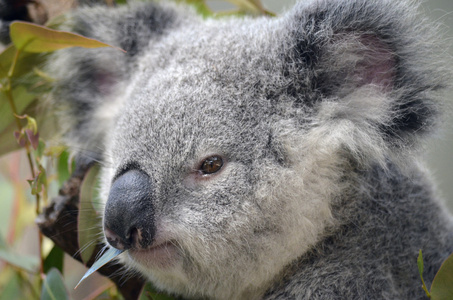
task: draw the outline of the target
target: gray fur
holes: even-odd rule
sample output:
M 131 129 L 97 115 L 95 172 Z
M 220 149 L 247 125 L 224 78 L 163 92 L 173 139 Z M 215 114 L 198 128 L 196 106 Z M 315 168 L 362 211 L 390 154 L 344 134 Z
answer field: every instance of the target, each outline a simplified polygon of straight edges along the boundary
M 134 249 L 150 248 L 136 244 L 119 259 L 132 270 L 137 270 L 162 290 L 188 298 L 231 299 L 424 299 L 415 263 L 420 248 L 425 256 L 425 279 L 429 285 L 441 263 L 453 250 L 453 223 L 435 193 L 431 182 L 419 159 L 423 138 L 431 133 L 439 119 L 440 93 L 449 83 L 437 54 L 440 50 L 430 26 L 420 19 L 414 1 L 376 0 L 304 0 L 280 18 L 202 20 L 187 8 L 166 4 L 135 4 L 120 8 L 91 7 L 74 12 L 66 27 L 130 51 L 125 55 L 111 49 L 93 50 L 71 49 L 58 52 L 48 70 L 60 80 L 52 101 L 60 110 L 67 140 L 76 152 L 97 152 L 104 158 L 102 193 L 108 212 L 119 213 L 108 203 L 110 188 L 114 182 L 116 202 L 117 180 L 130 170 L 149 177 L 149 186 L 124 196 L 124 207 L 140 210 L 142 203 L 133 198 L 145 196 L 150 212 L 141 220 L 132 220 L 131 213 L 117 214 L 123 224 L 138 223 L 139 235 L 148 236 L 153 245 L 169 240 L 177 251 L 164 262 L 148 257 L 140 263 L 130 255 Z M 225 163 L 220 172 L 210 175 L 200 175 L 198 168 L 205 158 L 212 155 L 221 155 Z M 150 233 L 143 229 L 143 224 L 150 224 Z

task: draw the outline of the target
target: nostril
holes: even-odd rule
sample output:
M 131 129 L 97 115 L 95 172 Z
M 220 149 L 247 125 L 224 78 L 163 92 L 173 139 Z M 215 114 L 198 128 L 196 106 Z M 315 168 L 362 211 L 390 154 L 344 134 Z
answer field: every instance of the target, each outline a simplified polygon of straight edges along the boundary
M 139 244 L 140 238 L 139 231 L 136 227 L 132 227 L 130 231 L 128 237 L 128 239 L 132 245 L 134 245 L 138 246 Z
M 105 227 L 104 232 L 107 242 L 113 247 L 120 250 L 126 250 L 132 248 L 136 248 L 138 249 L 142 247 L 143 240 L 142 235 L 142 231 L 136 227 L 131 227 L 123 237 L 107 227 Z
M 114 232 L 108 228 L 104 228 L 104 233 L 108 243 L 113 247 L 120 250 L 126 250 L 130 248 L 131 248 L 131 243 L 122 239 L 121 237 Z
M 132 169 L 118 176 L 112 183 L 104 212 L 104 219 L 105 237 L 109 244 L 116 248 L 126 250 L 131 248 L 144 249 L 152 244 L 155 232 L 154 217 L 154 210 L 152 198 L 153 193 L 149 176 L 145 173 L 139 170 Z

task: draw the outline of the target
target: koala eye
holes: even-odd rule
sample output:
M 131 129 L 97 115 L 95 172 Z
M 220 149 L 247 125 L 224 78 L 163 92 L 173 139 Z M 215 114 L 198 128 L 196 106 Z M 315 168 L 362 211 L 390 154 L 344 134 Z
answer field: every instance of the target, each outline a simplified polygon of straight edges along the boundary
M 202 174 L 205 175 L 212 174 L 218 172 L 222 167 L 224 163 L 223 164 L 223 159 L 219 156 L 212 156 L 207 158 L 202 162 L 202 163 L 199 169 Z

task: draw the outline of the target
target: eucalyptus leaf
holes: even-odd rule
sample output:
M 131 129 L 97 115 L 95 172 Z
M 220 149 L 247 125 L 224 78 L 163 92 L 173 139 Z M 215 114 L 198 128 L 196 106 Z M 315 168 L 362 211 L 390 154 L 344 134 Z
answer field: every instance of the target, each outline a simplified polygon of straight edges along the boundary
M 39 261 L 38 257 L 26 255 L 22 255 L 15 252 L 13 249 L 9 248 L 4 238 L 0 234 L 0 260 L 4 261 L 10 264 L 27 271 L 33 273 L 37 271 L 39 265 Z
M 149 283 L 146 283 L 138 300 L 174 300 L 175 298 L 163 293 L 159 292 L 158 293 L 152 284 L 148 282 Z
M 264 7 L 261 2 L 260 0 L 247 0 L 253 4 L 262 11 L 264 12 Z
M 93 273 L 112 260 L 125 251 L 121 250 L 111 247 L 103 254 L 102 255 L 91 267 L 84 275 L 74 289 L 78 287 L 83 280 L 84 280 Z
M 419 255 L 417 259 L 417 263 L 419 272 L 421 278 L 423 279 L 424 264 L 423 261 L 422 250 L 419 250 Z
M 11 45 L 7 47 L 0 53 L 0 78 L 5 78 L 7 75 L 13 60 L 14 55 L 16 50 L 14 46 L 15 45 Z
M 83 261 L 87 263 L 90 259 L 97 245 L 97 237 L 100 231 L 100 218 L 93 206 L 93 201 L 98 201 L 97 175 L 98 175 L 100 169 L 100 165 L 93 165 L 87 173 L 82 183 L 80 191 L 80 196 L 78 220 L 78 240 L 80 252 Z
M 30 183 L 32 190 L 31 192 L 33 196 L 40 193 L 47 188 L 47 180 L 46 171 L 43 166 L 40 163 L 38 166 L 39 171 L 36 176 L 33 180 L 29 180 L 27 181 Z
M 244 0 L 226 0 L 229 2 L 237 6 L 242 10 L 252 14 L 259 14 L 263 13 L 262 9 L 258 6 L 257 5 L 254 1 Z
M 261 15 L 276 16 L 276 14 L 270 11 L 266 10 L 260 0 L 225 0 L 239 7 L 241 11 L 242 11 L 248 14 L 257 15 Z
M 34 153 L 36 157 L 36 158 L 41 159 L 42 159 L 43 154 L 44 156 L 45 146 L 46 146 L 44 141 L 41 139 L 39 139 L 39 143 L 37 148 Z
M 205 0 L 180 0 L 177 2 L 181 2 L 181 1 L 193 6 L 199 14 L 203 16 L 204 17 L 208 17 L 213 15 L 213 13 L 207 4 Z
M 27 92 L 26 88 L 22 86 L 19 86 L 12 91 L 12 96 L 17 109 L 18 114 L 22 115 L 25 110 L 34 100 L 35 96 Z M 16 125 L 15 117 L 12 110 L 7 97 L 4 93 L 0 93 L 0 132 L 2 131 L 12 123 Z
M 18 56 L 14 71 L 12 75 L 14 80 L 15 77 L 22 77 L 23 75 L 32 71 L 34 67 L 39 65 L 44 62 L 45 55 L 33 53 L 25 52 L 20 52 Z M 12 64 L 16 54 L 17 49 L 12 43 L 0 53 L 0 79 L 6 77 Z M 22 84 L 25 78 L 20 78 Z
M 62 249 L 56 245 L 55 245 L 47 256 L 44 261 L 44 271 L 45 273 L 49 272 L 52 267 L 58 269 L 61 273 L 63 272 L 64 258 L 64 253 Z
M 0 155 L 6 154 L 11 151 L 19 149 L 19 146 L 14 138 L 14 131 L 18 130 L 16 122 L 15 117 L 5 93 L 0 92 Z M 14 101 L 19 114 L 22 114 L 30 110 L 33 110 L 34 106 L 36 103 L 35 96 L 27 92 L 24 86 L 19 86 L 12 91 Z
M 17 49 L 21 51 L 37 53 L 54 51 L 60 49 L 71 47 L 95 48 L 106 47 L 114 47 L 112 46 L 93 39 L 89 38 L 73 33 L 55 30 L 42 26 L 26 22 L 16 21 L 10 24 L 10 33 L 11 39 Z
M 72 160 L 68 151 L 62 151 L 58 156 L 57 166 L 58 178 L 59 186 L 63 186 L 64 182 L 70 178 L 71 174 L 70 172 L 71 168 L 70 164 L 71 164 Z M 58 155 L 53 155 L 56 156 Z
M 6 248 L 7 246 L 7 244 L 4 238 L 2 233 L 0 231 L 0 249 Z
M 441 266 L 432 283 L 430 292 L 432 300 L 436 300 L 453 299 L 453 253 L 445 260 Z
M 7 282 L 3 284 L 2 289 L 0 295 L 0 300 L 22 299 L 23 299 L 23 295 L 21 295 L 21 284 L 22 284 L 20 276 L 16 273 L 11 276 Z
M 429 299 L 431 297 L 427 287 L 424 280 L 423 275 L 424 267 L 422 251 L 420 248 L 419 253 L 417 260 L 418 269 L 419 273 L 422 283 L 422 287 Z
M 69 299 L 69 295 L 64 284 L 63 278 L 60 272 L 56 268 L 52 268 L 47 274 L 42 286 L 41 295 L 40 300 L 62 300 Z
M 4 247 L 0 249 L 0 260 L 2 260 L 10 264 L 32 273 L 36 272 L 38 268 L 39 264 L 39 261 L 38 257 L 18 254 L 10 248 Z

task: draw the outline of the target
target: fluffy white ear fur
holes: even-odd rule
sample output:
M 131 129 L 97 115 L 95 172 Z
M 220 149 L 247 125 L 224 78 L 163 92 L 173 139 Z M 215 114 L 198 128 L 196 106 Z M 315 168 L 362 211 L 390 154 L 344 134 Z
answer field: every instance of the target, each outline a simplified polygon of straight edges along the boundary
M 327 99 L 320 104 L 319 112 L 314 120 L 315 128 L 310 131 L 308 141 L 314 145 L 318 145 L 326 151 L 339 151 L 344 153 L 345 149 L 358 164 L 367 165 L 371 163 L 377 163 L 385 167 L 386 154 L 388 156 L 390 152 L 379 128 L 378 124 L 388 124 L 391 120 L 391 109 L 392 99 L 380 90 L 381 86 L 369 85 L 365 85 L 339 99 L 337 98 L 331 100 Z
M 364 35 L 360 37 L 360 41 L 363 47 L 358 47 L 358 51 L 362 53 L 363 60 L 359 62 L 356 68 L 358 74 L 358 78 L 360 78 L 359 85 L 372 84 L 378 86 L 383 90 L 391 90 L 394 83 L 396 60 L 395 55 L 390 48 L 377 37 L 373 35 Z
M 342 76 L 343 80 L 338 91 L 334 91 L 336 95 L 345 95 L 365 85 L 373 85 L 379 90 L 385 92 L 390 92 L 393 88 L 395 82 L 396 54 L 391 51 L 390 47 L 375 35 L 361 32 L 346 32 L 344 33 L 336 33 L 332 40 L 325 46 L 326 53 L 321 63 L 321 68 L 326 70 L 330 69 L 338 71 L 332 76 Z M 342 57 L 341 61 L 337 57 Z

